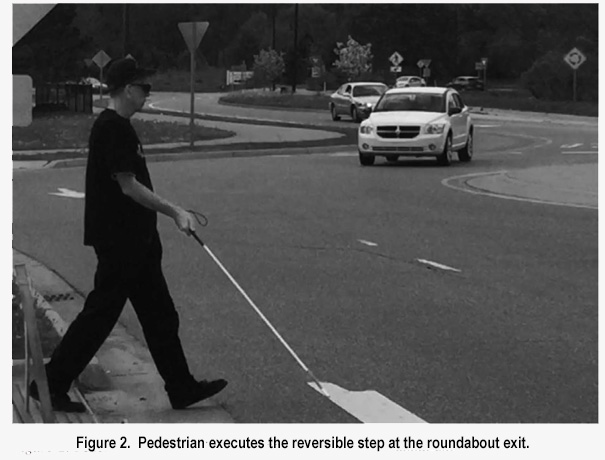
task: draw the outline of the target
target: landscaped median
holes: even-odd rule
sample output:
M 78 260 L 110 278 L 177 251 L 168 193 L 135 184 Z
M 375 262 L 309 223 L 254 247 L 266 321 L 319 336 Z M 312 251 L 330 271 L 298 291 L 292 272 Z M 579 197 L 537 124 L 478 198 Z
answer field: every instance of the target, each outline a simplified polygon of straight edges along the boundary
M 133 117 L 132 122 L 140 137 L 147 155 L 156 158 L 167 158 L 179 154 L 184 158 L 197 158 L 201 155 L 207 154 L 212 157 L 249 155 L 251 151 L 257 151 L 257 155 L 276 150 L 296 148 L 308 153 L 319 148 L 337 148 L 343 145 L 352 145 L 356 143 L 356 127 L 333 127 L 324 130 L 337 134 L 319 139 L 313 135 L 309 140 L 299 139 L 288 140 L 281 128 L 300 130 L 307 129 L 317 131 L 319 127 L 284 121 L 261 120 L 233 118 L 229 116 L 196 114 L 195 119 L 214 121 L 222 128 L 221 123 L 225 124 L 225 129 L 209 128 L 197 123 L 195 127 L 195 146 L 190 145 L 190 135 L 189 114 L 176 111 L 144 108 L 141 118 Z M 24 128 L 13 128 L 13 161 L 39 161 L 52 162 L 58 160 L 86 160 L 88 148 L 88 136 L 96 115 L 77 114 L 65 112 L 36 115 L 32 124 Z M 264 138 L 251 140 L 245 135 L 238 134 L 237 125 L 251 125 L 276 128 L 280 134 L 270 141 Z
M 12 127 L 12 138 L 13 152 L 18 155 L 19 151 L 69 150 L 74 149 L 87 150 L 89 137 L 91 128 L 97 115 L 67 112 L 51 112 L 37 114 L 29 127 Z M 162 121 L 149 121 L 133 118 L 132 123 L 140 138 L 143 145 L 170 143 L 190 143 L 190 128 L 188 124 Z M 234 132 L 194 125 L 194 141 L 204 141 L 232 137 Z
M 527 92 L 516 90 L 500 89 L 485 91 L 470 91 L 461 93 L 464 101 L 468 106 L 477 108 L 511 110 L 544 113 L 576 115 L 583 116 L 598 117 L 598 102 L 547 101 L 539 100 L 530 96 Z M 328 112 L 331 93 L 310 93 L 306 91 L 302 94 L 282 94 L 278 92 L 258 90 L 259 91 L 244 91 L 227 94 L 219 99 L 219 103 L 246 106 L 271 107 L 285 109 L 302 109 L 323 111 Z

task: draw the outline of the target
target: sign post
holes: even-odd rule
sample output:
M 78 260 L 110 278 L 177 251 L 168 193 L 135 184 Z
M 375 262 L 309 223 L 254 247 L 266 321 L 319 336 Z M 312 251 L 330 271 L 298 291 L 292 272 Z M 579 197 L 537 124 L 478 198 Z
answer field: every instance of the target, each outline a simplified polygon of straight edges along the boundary
M 417 63 L 417 67 L 418 67 L 420 71 L 420 75 L 422 78 L 426 78 L 430 77 L 431 73 L 430 69 L 429 67 L 431 63 L 431 59 L 420 59 Z
M 577 69 L 585 62 L 587 58 L 581 51 L 576 48 L 574 48 L 564 57 L 564 61 L 573 69 L 573 101 L 576 102 L 577 98 Z
M 191 94 L 190 103 L 190 147 L 194 148 L 195 104 L 195 52 L 207 30 L 210 22 L 186 22 L 184 23 L 179 23 L 178 26 L 190 52 L 190 90 Z
M 485 57 L 481 59 L 481 63 L 483 66 L 483 70 L 484 90 L 487 90 L 487 74 L 488 58 L 485 58 Z
M 100 99 L 103 100 L 103 68 L 111 61 L 111 57 L 103 50 L 100 50 L 91 60 L 99 67 L 100 71 L 100 79 L 99 77 L 100 85 L 99 89 L 100 91 Z
M 392 66 L 390 67 L 390 71 L 396 74 L 401 72 L 403 68 L 399 65 L 404 61 L 404 59 L 396 50 L 389 58 L 390 63 L 391 62 Z

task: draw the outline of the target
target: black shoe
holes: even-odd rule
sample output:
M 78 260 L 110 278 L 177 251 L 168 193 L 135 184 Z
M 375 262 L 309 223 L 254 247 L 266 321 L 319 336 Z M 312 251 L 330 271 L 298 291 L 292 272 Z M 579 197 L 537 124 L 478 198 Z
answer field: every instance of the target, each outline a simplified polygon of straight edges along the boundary
M 222 379 L 210 381 L 204 380 L 190 384 L 178 389 L 170 389 L 168 395 L 172 408 L 177 410 L 185 408 L 193 404 L 206 399 L 218 393 L 226 387 L 228 382 Z
M 86 407 L 82 403 L 71 401 L 71 400 L 67 393 L 59 394 L 55 394 L 51 393 L 50 396 L 51 401 L 52 409 L 56 411 L 75 413 L 81 413 L 86 412 Z M 36 381 L 32 381 L 30 385 L 30 396 L 36 400 L 40 401 L 38 389 Z

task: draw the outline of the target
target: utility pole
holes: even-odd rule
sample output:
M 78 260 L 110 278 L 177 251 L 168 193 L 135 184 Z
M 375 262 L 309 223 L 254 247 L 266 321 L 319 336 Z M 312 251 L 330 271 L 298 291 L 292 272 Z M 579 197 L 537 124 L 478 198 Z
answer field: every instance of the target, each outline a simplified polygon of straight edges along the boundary
M 126 57 L 128 55 L 129 39 L 129 4 L 123 4 L 123 9 L 122 14 L 123 18 L 123 57 Z
M 276 4 L 272 4 L 271 8 L 272 12 L 272 48 L 275 52 L 276 48 Z M 275 80 L 273 80 L 272 83 L 272 91 L 275 91 Z
M 293 74 L 292 91 L 293 95 L 296 91 L 297 74 L 298 56 L 297 41 L 298 43 L 298 9 L 299 5 L 296 2 L 294 13 L 294 57 Z
M 275 50 L 276 48 L 276 4 L 272 4 L 272 49 Z

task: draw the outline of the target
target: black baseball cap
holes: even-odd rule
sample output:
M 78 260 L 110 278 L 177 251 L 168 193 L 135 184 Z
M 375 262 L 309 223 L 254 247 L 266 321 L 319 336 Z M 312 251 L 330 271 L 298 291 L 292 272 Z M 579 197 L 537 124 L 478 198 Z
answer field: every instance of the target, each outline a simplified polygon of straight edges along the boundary
M 105 81 L 108 87 L 109 91 L 113 91 L 123 87 L 136 81 L 144 79 L 154 74 L 156 70 L 142 68 L 138 66 L 137 61 L 132 58 L 128 57 L 124 58 L 115 59 L 109 63 Z

